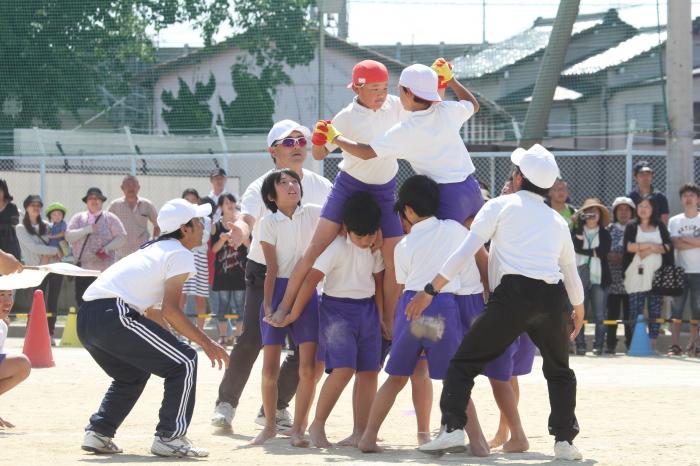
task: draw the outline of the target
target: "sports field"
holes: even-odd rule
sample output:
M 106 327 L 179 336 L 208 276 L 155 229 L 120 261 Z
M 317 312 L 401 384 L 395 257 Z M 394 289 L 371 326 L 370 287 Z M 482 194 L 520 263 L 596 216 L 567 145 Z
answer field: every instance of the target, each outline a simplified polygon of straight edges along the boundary
M 700 408 L 697 398 L 700 388 L 700 359 L 600 357 L 573 357 L 572 364 L 579 382 L 577 413 L 582 432 L 575 442 L 585 457 L 581 464 L 618 465 L 700 465 L 697 445 Z M 114 439 L 126 453 L 111 457 L 97 457 L 80 450 L 82 432 L 89 416 L 96 408 L 109 381 L 84 349 L 54 348 L 55 368 L 35 370 L 26 382 L 0 398 L 0 416 L 16 425 L 12 430 L 0 430 L 0 464 L 58 466 L 82 464 L 127 464 L 131 463 L 176 464 L 195 461 L 155 458 L 149 452 L 162 390 L 161 380 L 153 376 L 140 400 Z M 260 402 L 259 384 L 261 357 L 254 369 L 234 421 L 234 433 L 218 432 L 208 425 L 221 373 L 203 364 L 199 368 L 195 414 L 188 435 L 195 443 L 211 450 L 208 463 L 220 465 L 286 464 L 476 464 L 492 465 L 559 464 L 552 461 L 552 441 L 546 429 L 548 411 L 547 390 L 539 368 L 542 359 L 535 359 L 535 372 L 521 380 L 522 393 L 521 414 L 531 445 L 530 453 L 506 455 L 495 450 L 489 458 L 474 458 L 464 454 L 452 454 L 436 458 L 415 451 L 415 422 L 409 389 L 401 393 L 380 434 L 387 449 L 383 454 L 363 454 L 354 449 L 337 447 L 327 450 L 292 448 L 283 436 L 262 447 L 247 447 L 259 428 L 253 421 Z M 478 378 L 474 397 L 487 438 L 496 430 L 497 410 L 486 379 Z M 328 424 L 328 437 L 337 442 L 350 432 L 352 422 L 349 390 L 341 399 Z M 438 395 L 441 385 L 436 382 L 432 427 L 439 427 Z M 5 348 L 11 353 L 21 351 L 22 339 L 10 338 Z

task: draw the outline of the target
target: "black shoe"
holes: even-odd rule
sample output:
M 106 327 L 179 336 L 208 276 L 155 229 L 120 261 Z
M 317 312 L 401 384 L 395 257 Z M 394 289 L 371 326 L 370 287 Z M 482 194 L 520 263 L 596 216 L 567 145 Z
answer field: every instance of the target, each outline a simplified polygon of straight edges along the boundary
M 598 347 L 594 348 L 593 347 L 592 354 L 596 356 L 600 356 L 604 353 L 603 352 L 602 348 L 596 348 Z
M 607 348 L 604 350 L 604 354 L 613 355 L 617 354 L 616 353 L 616 349 L 614 348 Z
M 576 355 L 579 356 L 585 356 L 586 354 L 586 348 L 581 347 L 577 347 L 576 350 Z

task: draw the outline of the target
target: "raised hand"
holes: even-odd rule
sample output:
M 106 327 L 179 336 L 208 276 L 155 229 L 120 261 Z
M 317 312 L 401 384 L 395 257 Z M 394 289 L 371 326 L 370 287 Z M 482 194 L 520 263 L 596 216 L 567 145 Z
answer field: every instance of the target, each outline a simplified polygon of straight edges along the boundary
M 315 145 L 320 145 L 325 144 L 329 142 L 332 143 L 336 137 L 340 136 L 341 134 L 332 124 L 330 120 L 319 120 L 316 124 L 314 128 L 314 132 L 312 138 L 312 143 Z
M 437 58 L 431 67 L 436 73 L 438 76 L 438 89 L 444 89 L 448 87 L 448 83 L 453 79 L 454 75 L 452 69 L 452 65 L 443 58 Z

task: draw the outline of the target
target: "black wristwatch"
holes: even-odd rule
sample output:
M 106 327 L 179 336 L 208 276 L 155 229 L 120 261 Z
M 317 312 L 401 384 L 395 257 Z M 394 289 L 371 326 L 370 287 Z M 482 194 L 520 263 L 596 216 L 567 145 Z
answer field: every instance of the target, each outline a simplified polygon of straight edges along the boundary
M 435 296 L 440 292 L 437 290 L 435 290 L 432 284 L 433 283 L 428 283 L 424 288 L 424 292 L 429 295 L 431 296 Z

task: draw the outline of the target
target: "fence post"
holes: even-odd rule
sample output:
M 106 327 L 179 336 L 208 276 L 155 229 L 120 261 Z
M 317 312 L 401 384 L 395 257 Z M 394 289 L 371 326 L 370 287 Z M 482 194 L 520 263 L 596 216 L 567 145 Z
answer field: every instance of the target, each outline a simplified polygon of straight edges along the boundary
M 522 137 L 520 129 L 518 123 L 514 118 L 512 121 L 513 130 L 516 140 L 518 148 L 520 145 L 521 137 Z
M 40 176 L 40 195 L 42 199 L 46 199 L 46 159 L 47 153 L 44 145 L 39 133 L 38 127 L 34 126 L 33 128 L 35 136 L 41 155 L 39 172 Z
M 495 187 L 496 179 L 496 159 L 494 155 L 491 155 L 489 159 L 489 166 L 490 186 L 491 196 L 494 197 L 496 196 L 496 185 Z
M 228 164 L 229 166 L 229 159 L 230 155 L 229 151 L 223 130 L 221 126 L 217 124 L 216 129 L 224 156 L 220 160 L 221 166 L 226 172 L 228 176 L 230 176 L 229 169 Z
M 626 156 L 625 175 L 625 192 L 628 193 L 632 191 L 632 164 L 633 158 L 632 154 L 634 139 L 634 134 L 636 126 L 636 120 L 632 119 L 629 123 L 626 145 L 626 151 L 625 158 Z
M 124 129 L 132 155 L 130 157 L 130 173 L 132 176 L 136 176 L 136 157 L 134 156 L 139 155 L 134 142 L 132 134 L 129 126 L 124 126 Z

